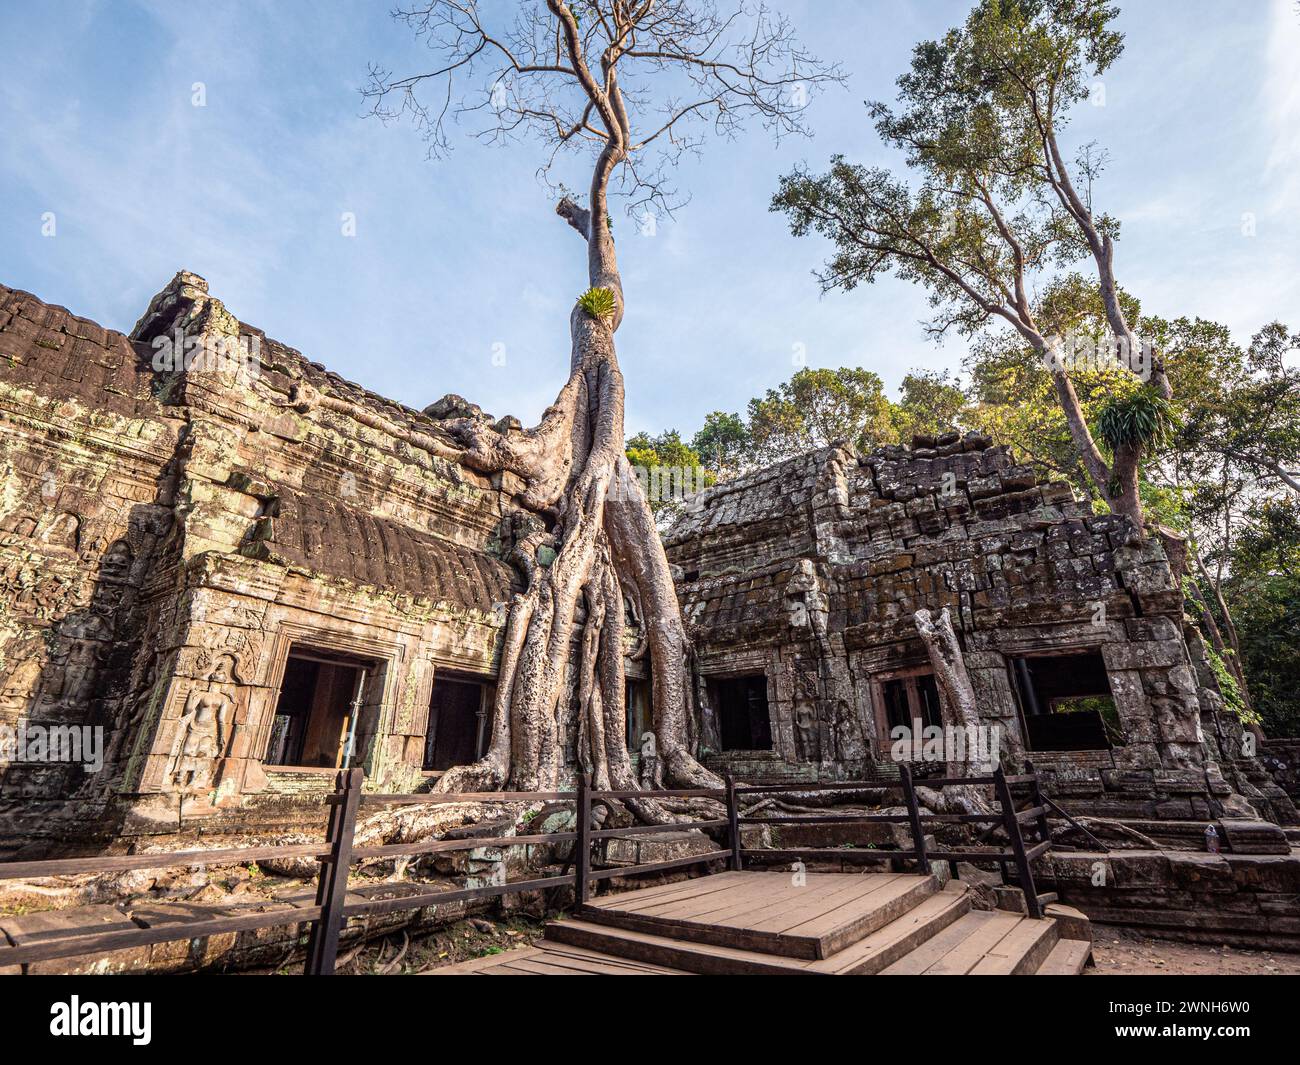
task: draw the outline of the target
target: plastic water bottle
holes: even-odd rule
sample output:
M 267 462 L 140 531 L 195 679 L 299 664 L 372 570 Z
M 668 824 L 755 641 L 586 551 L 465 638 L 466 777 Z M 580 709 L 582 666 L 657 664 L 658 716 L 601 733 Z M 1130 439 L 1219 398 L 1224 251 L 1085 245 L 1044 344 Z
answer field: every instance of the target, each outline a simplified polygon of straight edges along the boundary
M 1218 834 L 1213 824 L 1207 826 L 1205 833 L 1206 852 L 1210 853 L 1219 853 L 1220 849 L 1220 842 Z

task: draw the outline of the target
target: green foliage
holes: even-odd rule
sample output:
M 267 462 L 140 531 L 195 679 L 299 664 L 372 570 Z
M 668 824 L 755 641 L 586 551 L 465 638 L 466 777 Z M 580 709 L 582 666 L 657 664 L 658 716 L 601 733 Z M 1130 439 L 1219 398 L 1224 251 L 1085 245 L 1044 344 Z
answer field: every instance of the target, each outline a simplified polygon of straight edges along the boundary
M 965 392 L 957 380 L 946 371 L 931 371 L 915 370 L 904 376 L 901 386 L 899 402 L 892 407 L 891 414 L 895 437 L 904 444 L 917 434 L 937 434 L 953 429 L 967 428 L 970 403 Z
M 696 450 L 684 442 L 678 430 L 668 430 L 654 437 L 643 431 L 625 441 L 625 454 L 646 492 L 651 510 L 661 525 L 669 523 L 678 516 L 686 499 L 696 491 L 717 481 L 716 473 L 707 468 Z
M 1209 509 L 1220 509 L 1230 497 L 1253 485 L 1296 491 L 1300 466 L 1300 367 L 1295 366 L 1295 353 L 1300 352 L 1300 334 L 1293 334 L 1282 323 L 1272 322 L 1255 335 L 1245 352 L 1233 345 L 1224 328 L 1197 320 L 1193 327 L 1182 322 L 1188 350 L 1175 369 L 1188 380 L 1179 393 L 1187 409 L 1184 428 L 1179 435 L 1179 450 L 1200 456 L 1194 463 L 1203 475 L 1207 456 L 1219 468 L 1218 491 L 1205 499 Z
M 1082 696 L 1055 700 L 1052 707 L 1053 714 L 1090 713 L 1097 714 L 1110 738 L 1117 745 L 1124 745 L 1124 730 L 1115 701 L 1111 696 Z
M 983 334 L 972 346 L 964 364 L 970 376 L 969 408 L 963 416 L 970 426 L 991 435 L 998 443 L 1009 444 L 1024 461 L 1069 481 L 1102 512 L 1107 509 L 1100 486 L 1093 484 L 1080 458 L 1057 398 L 1053 377 L 1042 357 L 1016 332 L 1008 330 Z M 1043 296 L 1052 304 L 1041 309 L 1057 336 L 1065 333 L 1102 338 L 1108 335 L 1095 285 L 1077 285 L 1068 278 Z M 1135 390 L 1138 381 L 1126 370 L 1080 366 L 1073 368 L 1070 377 L 1085 418 L 1092 420 L 1112 396 Z M 1136 304 L 1121 293 L 1121 301 L 1136 316 Z
M 668 430 L 652 438 L 647 432 L 640 432 L 626 441 L 626 455 L 633 466 L 695 467 L 704 465 L 697 451 L 683 441 L 678 430 Z
M 1144 476 L 1139 481 L 1139 496 L 1144 514 L 1153 522 L 1185 534 L 1193 532 L 1188 490 L 1176 485 L 1170 485 L 1151 480 Z
M 1212 646 L 1206 645 L 1205 650 L 1207 663 L 1214 674 L 1227 709 L 1245 723 L 1259 724 L 1260 717 L 1246 706 L 1238 681 L 1220 654 Z
M 805 368 L 796 372 L 789 381 L 750 401 L 748 408 L 749 434 L 760 461 L 772 462 L 828 445 L 837 440 L 846 440 L 863 450 L 896 440 L 890 405 L 878 375 L 860 368 L 818 369 Z
M 1115 453 L 1124 448 L 1157 448 L 1169 443 L 1179 423 L 1171 403 L 1148 385 L 1121 396 L 1111 397 L 1098 412 L 1095 419 L 1094 432 Z
M 745 464 L 752 441 L 749 428 L 738 414 L 715 411 L 707 415 L 703 426 L 692 439 L 691 446 L 706 466 L 719 477 L 738 471 Z
M 1230 573 L 1223 590 L 1237 627 L 1244 671 L 1249 683 L 1252 703 L 1269 735 L 1300 735 L 1300 643 L 1300 500 L 1286 498 L 1265 500 L 1248 508 L 1240 517 L 1241 528 L 1231 553 Z
M 577 298 L 577 304 L 590 316 L 598 320 L 603 320 L 613 317 L 617 308 L 617 298 L 614 292 L 607 288 L 593 286 Z

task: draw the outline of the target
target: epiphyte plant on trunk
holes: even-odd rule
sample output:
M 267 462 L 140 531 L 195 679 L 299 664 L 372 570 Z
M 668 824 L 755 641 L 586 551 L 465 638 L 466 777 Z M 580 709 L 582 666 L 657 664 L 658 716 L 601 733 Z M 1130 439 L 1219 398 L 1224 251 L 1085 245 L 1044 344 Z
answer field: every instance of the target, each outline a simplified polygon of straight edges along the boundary
M 445 421 L 464 465 L 484 473 L 510 472 L 520 480 L 510 556 L 526 583 L 511 601 L 501 655 L 491 744 L 482 761 L 449 771 L 438 783 L 442 791 L 488 790 L 508 784 L 522 790 L 548 790 L 559 783 L 565 761 L 559 725 L 568 694 L 571 648 L 577 647 L 578 761 L 598 788 L 637 789 L 626 743 L 624 638 L 626 599 L 639 621 L 649 659 L 659 782 L 686 787 L 718 787 L 721 782 L 695 759 L 688 641 L 668 563 L 648 504 L 624 453 L 624 387 L 614 344 L 626 301 L 611 229 L 610 197 L 623 196 L 630 213 L 674 209 L 676 196 L 666 177 L 683 153 L 697 151 L 708 131 L 727 139 L 754 121 L 776 136 L 804 132 L 803 114 L 812 93 L 841 75 L 802 50 L 787 19 L 747 2 L 724 13 L 707 0 L 537 0 L 514 5 L 434 0 L 395 13 L 434 51 L 437 69 L 403 77 L 375 67 L 365 94 L 380 119 L 409 118 L 420 128 L 435 156 L 448 149 L 451 123 L 476 120 L 480 139 L 496 143 L 530 133 L 547 152 L 538 175 L 559 196 L 556 211 L 586 243 L 588 287 L 570 314 L 571 375 L 536 427 L 524 430 L 494 427 L 472 417 Z M 575 152 L 591 165 L 587 204 L 583 206 L 550 179 L 557 158 Z

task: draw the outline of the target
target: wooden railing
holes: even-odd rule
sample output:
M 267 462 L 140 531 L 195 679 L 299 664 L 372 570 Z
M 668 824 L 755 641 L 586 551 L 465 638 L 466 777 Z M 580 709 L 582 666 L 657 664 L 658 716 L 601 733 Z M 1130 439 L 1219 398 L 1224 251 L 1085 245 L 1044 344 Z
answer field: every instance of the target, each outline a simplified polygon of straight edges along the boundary
M 732 788 L 736 795 L 748 795 L 830 791 L 843 793 L 898 790 L 907 812 L 899 814 L 796 814 L 781 816 L 739 817 L 739 825 L 908 825 L 911 843 L 910 850 L 862 848 L 783 848 L 739 849 L 739 860 L 778 861 L 814 860 L 859 863 L 886 862 L 898 868 L 905 860 L 914 863 L 917 872 L 930 874 L 932 861 L 949 861 L 951 875 L 957 877 L 959 861 L 976 865 L 993 864 L 1001 867 L 1004 883 L 1020 886 L 1029 916 L 1041 919 L 1044 905 L 1033 880 L 1032 862 L 1052 848 L 1048 811 L 1036 774 L 1008 775 L 1000 768 L 985 776 L 923 779 L 922 786 L 937 789 L 953 786 L 992 786 L 998 809 L 989 813 L 922 814 L 909 765 L 901 763 L 898 783 L 879 781 L 792 785 L 757 785 Z M 997 826 L 1005 831 L 1008 846 L 1004 849 L 928 849 L 924 826 L 947 823 Z M 1017 812 L 1013 787 L 1027 787 L 1028 808 Z M 1022 826 L 1032 824 L 1038 839 L 1027 845 Z M 1008 868 L 1015 865 L 1014 881 Z
M 957 861 L 1001 864 L 1004 881 L 1010 882 L 1008 864 L 1013 862 L 1030 916 L 1043 915 L 1030 864 L 1052 844 L 1036 775 L 1006 776 L 999 769 L 992 776 L 925 780 L 925 787 L 993 784 L 1000 808 L 996 814 L 921 814 L 909 768 L 901 765 L 899 782 L 855 782 L 738 786 L 728 777 L 725 788 L 648 791 L 594 790 L 581 778 L 576 791 L 391 794 L 363 793 L 363 769 L 340 771 L 336 791 L 328 797 L 330 812 L 325 840 L 319 843 L 0 863 L 0 880 L 148 869 L 240 864 L 286 858 L 314 859 L 320 867 L 314 904 L 235 916 L 226 915 L 165 925 L 61 936 L 0 949 L 0 967 L 122 950 L 166 942 L 310 923 L 305 971 L 309 976 L 334 973 L 341 934 L 349 919 L 503 895 L 572 885 L 579 910 L 587 903 L 592 884 L 610 878 L 665 871 L 723 859 L 731 870 L 743 869 L 747 861 L 814 860 L 913 862 L 920 873 L 929 874 L 931 860 L 949 860 L 955 874 Z M 364 859 L 574 842 L 573 856 L 556 875 L 456 889 L 433 890 L 383 899 L 347 900 L 350 868 Z M 575 802 L 575 830 L 493 837 L 469 837 L 372 846 L 355 846 L 355 832 L 361 807 L 412 804 L 448 804 L 476 801 Z M 909 850 L 746 849 L 741 835 L 746 824 L 908 824 L 912 845 Z M 741 796 L 833 790 L 847 792 L 901 789 L 907 813 L 888 815 L 741 816 Z M 604 841 L 687 829 L 720 830 L 726 846 L 673 859 L 594 869 L 591 859 L 593 845 Z M 708 798 L 720 802 L 727 812 L 724 818 L 668 824 L 641 824 L 611 829 L 593 828 L 593 804 L 608 800 L 657 800 L 667 798 Z M 925 823 L 987 823 L 1004 827 L 1010 843 L 1009 851 L 927 850 Z M 1017 814 L 1011 788 L 1029 785 L 1031 807 Z M 1020 826 L 1035 823 L 1040 839 L 1027 847 Z

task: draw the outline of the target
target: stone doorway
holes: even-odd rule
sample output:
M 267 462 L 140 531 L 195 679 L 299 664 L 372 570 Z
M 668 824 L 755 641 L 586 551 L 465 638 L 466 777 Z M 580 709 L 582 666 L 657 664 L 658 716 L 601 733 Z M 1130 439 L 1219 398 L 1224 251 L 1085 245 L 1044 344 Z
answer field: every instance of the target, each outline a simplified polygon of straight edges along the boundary
M 651 687 L 648 681 L 628 678 L 626 682 L 626 694 L 625 699 L 627 744 L 630 751 L 639 753 L 643 735 L 653 731 L 653 719 L 651 707 Z
M 490 712 L 489 685 L 472 676 L 440 673 L 434 678 L 423 762 L 425 771 L 444 771 L 459 765 L 471 764 L 481 758 L 490 742 Z
M 772 734 L 768 704 L 766 675 L 761 674 L 716 679 L 711 682 L 713 704 L 717 707 L 720 726 L 722 750 L 727 751 L 764 751 L 772 749 Z
M 306 648 L 292 647 L 287 658 L 264 759 L 269 767 L 312 768 L 337 768 L 354 761 L 349 755 L 355 753 L 359 709 L 364 705 L 366 681 L 377 673 L 374 664 L 341 656 L 318 653 Z

